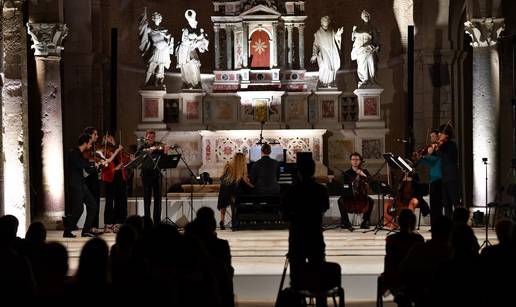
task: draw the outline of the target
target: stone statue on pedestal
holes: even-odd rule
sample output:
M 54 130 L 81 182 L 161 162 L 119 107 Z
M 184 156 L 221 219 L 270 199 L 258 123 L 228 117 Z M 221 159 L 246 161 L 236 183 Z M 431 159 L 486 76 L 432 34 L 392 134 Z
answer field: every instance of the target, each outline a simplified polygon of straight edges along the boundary
M 331 21 L 328 15 L 321 18 L 321 25 L 317 32 L 314 35 L 313 51 L 311 61 L 313 64 L 317 61 L 319 68 L 319 83 L 324 86 L 329 87 L 335 86 L 336 73 L 341 64 L 340 59 L 341 37 L 343 30 L 342 26 L 336 32 L 331 28 L 329 26 Z
M 376 29 L 369 23 L 370 15 L 366 10 L 362 10 L 361 16 L 363 23 L 358 26 L 354 26 L 352 34 L 353 47 L 351 53 L 351 60 L 357 60 L 357 72 L 359 80 L 358 87 L 372 86 L 376 85 L 375 74 L 376 54 L 379 50 L 378 39 L 378 35 Z
M 209 43 L 207 39 L 207 35 L 202 28 L 197 29 L 196 12 L 190 9 L 185 12 L 185 17 L 188 22 L 188 26 L 182 29 L 182 39 L 176 49 L 177 66 L 181 71 L 181 76 L 185 86 L 188 88 L 200 88 L 201 84 L 200 69 L 201 64 L 197 52 L 197 50 L 202 53 L 207 52 Z
M 151 15 L 151 20 L 154 24 L 154 26 L 149 25 L 147 14 L 147 8 L 145 8 L 144 13 L 141 15 L 139 23 L 139 48 L 142 53 L 143 59 L 147 67 L 145 82 L 145 86 L 153 86 L 163 88 L 164 86 L 164 70 L 169 68 L 171 63 L 170 56 L 173 52 L 174 44 L 174 39 L 168 31 L 160 26 L 162 19 L 161 13 L 155 12 Z

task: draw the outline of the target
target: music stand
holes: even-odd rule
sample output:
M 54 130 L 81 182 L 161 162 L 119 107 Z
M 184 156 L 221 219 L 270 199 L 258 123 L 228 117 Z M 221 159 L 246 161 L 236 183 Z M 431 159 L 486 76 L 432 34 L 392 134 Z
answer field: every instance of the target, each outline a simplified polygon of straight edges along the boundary
M 176 168 L 180 160 L 181 156 L 180 154 L 167 155 L 165 154 L 158 157 L 157 166 L 161 171 L 168 171 L 169 169 Z M 166 199 L 165 204 L 166 214 L 165 218 L 160 222 L 164 224 L 169 224 L 173 225 L 177 227 L 177 226 L 168 216 L 168 175 L 166 172 L 165 177 L 165 189 Z M 163 175 L 160 180 L 163 181 Z

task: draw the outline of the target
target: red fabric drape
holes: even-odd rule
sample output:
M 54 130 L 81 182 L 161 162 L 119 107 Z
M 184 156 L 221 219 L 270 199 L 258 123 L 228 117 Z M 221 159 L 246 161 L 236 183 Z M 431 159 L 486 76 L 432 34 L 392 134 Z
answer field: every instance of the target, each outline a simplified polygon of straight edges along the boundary
M 249 48 L 250 50 L 250 55 L 252 56 L 251 67 L 256 68 L 270 67 L 270 44 L 269 37 L 266 31 L 258 30 L 251 35 L 251 40 Z

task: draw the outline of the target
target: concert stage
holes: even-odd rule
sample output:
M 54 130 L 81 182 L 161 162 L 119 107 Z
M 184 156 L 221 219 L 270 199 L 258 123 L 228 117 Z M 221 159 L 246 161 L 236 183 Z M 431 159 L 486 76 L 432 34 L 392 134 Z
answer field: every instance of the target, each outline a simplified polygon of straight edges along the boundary
M 280 281 L 288 245 L 288 230 L 264 230 L 244 231 L 218 230 L 218 236 L 229 241 L 231 249 L 233 265 L 235 269 L 234 285 L 237 302 L 252 301 L 269 302 L 275 299 Z M 327 260 L 340 263 L 342 270 L 342 283 L 345 290 L 346 302 L 375 301 L 377 276 L 383 269 L 383 263 L 385 252 L 385 239 L 387 231 L 372 232 L 364 233 L 358 229 L 352 233 L 347 230 L 332 229 L 326 230 L 324 234 L 326 245 Z M 70 259 L 70 274 L 74 274 L 77 268 L 81 248 L 88 238 L 63 239 L 61 231 L 48 231 L 48 241 L 59 241 L 67 247 Z M 485 240 L 485 228 L 474 228 L 475 232 L 480 244 Z M 101 236 L 111 246 L 115 240 L 115 234 L 106 234 Z M 420 232 L 426 239 L 430 238 L 429 226 L 422 226 Z M 496 243 L 496 237 L 493 229 L 489 229 L 489 239 L 492 244 Z

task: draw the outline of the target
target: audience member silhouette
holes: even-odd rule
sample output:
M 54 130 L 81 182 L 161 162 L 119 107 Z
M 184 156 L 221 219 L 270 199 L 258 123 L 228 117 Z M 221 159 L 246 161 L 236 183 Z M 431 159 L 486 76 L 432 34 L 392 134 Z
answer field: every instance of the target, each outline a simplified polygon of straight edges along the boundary
M 443 262 L 436 270 L 430 292 L 431 306 L 482 306 L 482 288 L 479 255 L 478 240 L 470 226 L 466 224 L 456 223 L 453 227 L 450 238 L 452 252 L 450 260 Z
M 96 237 L 88 241 L 83 247 L 80 256 L 78 269 L 76 274 L 67 287 L 67 291 L 66 295 L 69 299 L 81 297 L 81 304 L 87 305 L 92 304 L 96 304 L 100 301 L 105 302 L 111 302 L 110 289 L 108 281 L 108 265 L 109 259 L 108 255 L 109 251 L 106 243 L 103 239 Z
M 461 223 L 466 224 L 469 222 L 470 216 L 470 212 L 468 208 L 464 207 L 456 207 L 452 215 L 452 219 L 454 223 Z
M 411 209 L 406 208 L 401 210 L 398 220 L 399 227 L 399 232 L 394 234 L 389 235 L 386 239 L 386 253 L 384 261 L 384 272 L 382 273 L 384 288 L 384 290 L 389 289 L 394 297 L 394 301 L 400 306 L 410 306 L 405 294 L 405 290 L 402 284 L 398 267 L 412 246 L 417 243 L 423 243 L 424 239 L 419 233 L 415 232 L 416 217 Z
M 303 278 L 302 275 L 307 266 L 307 262 L 312 266 L 322 266 L 325 261 L 325 244 L 323 235 L 322 222 L 324 213 L 329 207 L 329 197 L 326 188 L 316 182 L 313 176 L 315 172 L 315 163 L 311 157 L 302 158 L 300 157 L 297 162 L 297 168 L 300 178 L 299 182 L 292 185 L 285 195 L 283 203 L 285 216 L 289 223 L 289 243 L 288 254 L 290 265 L 291 284 L 293 288 L 299 288 Z M 318 298 L 316 301 L 318 306 L 325 306 L 327 301 Z
M 513 284 L 507 281 L 512 279 L 515 275 L 516 271 L 516 265 L 514 264 L 515 254 L 512 246 L 511 246 L 513 222 L 507 219 L 502 219 L 496 223 L 495 227 L 498 240 L 498 244 L 487 246 L 481 251 L 480 258 L 482 271 L 484 272 L 483 281 L 484 293 L 490 293 L 485 297 L 484 305 L 499 306 L 508 306 L 511 301 L 514 303 L 513 290 Z
M 447 217 L 440 215 L 435 218 L 432 222 L 431 239 L 423 243 L 419 242 L 414 244 L 405 257 L 398 266 L 401 278 L 401 282 L 402 286 L 405 290 L 406 298 L 413 302 L 417 306 L 421 306 L 430 307 L 430 288 L 434 273 L 437 267 L 442 263 L 450 259 L 451 253 L 451 248 L 449 242 L 450 234 L 452 227 L 452 221 Z
M 133 253 L 138 236 L 137 232 L 133 226 L 129 224 L 123 224 L 119 229 L 117 234 L 115 243 L 111 248 L 110 254 L 111 266 L 111 281 L 115 295 L 123 295 L 127 292 L 138 291 L 135 285 L 134 277 L 136 273 L 134 269 Z
M 11 215 L 0 216 L 0 295 L 4 301 L 15 301 L 18 303 L 28 302 L 33 295 L 35 290 L 35 283 L 30 263 L 24 255 L 20 254 L 16 247 L 18 239 L 16 235 L 19 223 L 16 217 Z
M 37 276 L 38 289 L 36 295 L 40 301 L 46 302 L 54 304 L 64 300 L 65 294 L 65 282 L 67 279 L 67 275 L 69 268 L 69 264 L 68 253 L 65 246 L 57 242 L 51 242 L 46 244 L 45 244 L 41 250 L 40 260 L 42 265 L 41 264 L 40 272 Z

